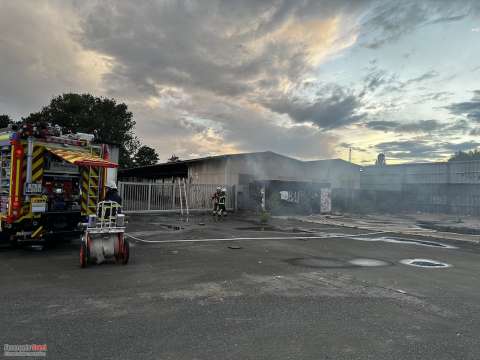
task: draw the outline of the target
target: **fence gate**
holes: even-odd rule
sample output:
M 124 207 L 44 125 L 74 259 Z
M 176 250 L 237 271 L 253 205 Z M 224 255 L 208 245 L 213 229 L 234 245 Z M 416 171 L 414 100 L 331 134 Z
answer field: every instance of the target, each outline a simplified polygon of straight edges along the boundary
M 125 213 L 165 212 L 180 212 L 183 208 L 184 212 L 187 203 L 190 211 L 210 210 L 214 207 L 211 198 L 217 187 L 220 186 L 227 189 L 227 195 L 226 204 L 227 210 L 231 211 L 235 209 L 235 195 L 234 186 L 229 186 L 214 184 L 197 184 L 163 183 L 118 182 L 120 196 L 122 197 L 122 208 Z

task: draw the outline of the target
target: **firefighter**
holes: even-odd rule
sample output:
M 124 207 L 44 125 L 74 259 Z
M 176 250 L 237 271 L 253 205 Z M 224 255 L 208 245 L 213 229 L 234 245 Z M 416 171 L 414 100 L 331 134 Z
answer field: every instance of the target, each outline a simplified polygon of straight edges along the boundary
M 217 214 L 220 216 L 225 216 L 226 214 L 226 190 L 227 189 L 223 188 L 220 193 L 218 203 L 218 209 Z
M 105 201 L 112 201 L 117 202 L 120 206 L 122 203 L 122 199 L 118 192 L 117 186 L 115 182 L 114 181 L 110 181 L 107 185 L 106 187 L 107 189 L 105 197 Z
M 221 194 L 221 190 L 223 190 L 219 187 L 217 187 L 215 192 L 212 196 L 213 206 L 213 215 L 216 215 L 219 209 L 219 199 Z

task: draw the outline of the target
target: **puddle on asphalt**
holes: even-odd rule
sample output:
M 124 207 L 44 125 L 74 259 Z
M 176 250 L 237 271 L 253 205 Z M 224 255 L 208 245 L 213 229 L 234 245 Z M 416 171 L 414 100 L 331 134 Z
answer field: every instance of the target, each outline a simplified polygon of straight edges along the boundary
M 322 257 L 310 257 L 306 258 L 299 258 L 289 259 L 285 261 L 292 265 L 313 268 L 349 268 L 368 267 L 389 266 L 393 264 L 381 260 L 371 259 L 355 259 L 348 261 L 339 259 Z
M 350 239 L 363 241 L 380 242 L 394 243 L 401 244 L 405 244 L 423 246 L 442 248 L 449 249 L 457 249 L 457 247 L 438 242 L 422 240 L 413 239 L 409 239 L 394 237 L 379 237 L 375 238 L 359 237 L 352 237 Z
M 361 259 L 356 259 L 349 261 L 349 263 L 358 266 L 371 267 L 386 266 L 390 265 L 389 263 L 381 260 L 374 259 L 370 259 L 360 258 Z
M 450 265 L 446 263 L 440 262 L 435 260 L 427 259 L 404 259 L 399 262 L 405 265 L 413 266 L 427 268 L 443 268 L 450 267 Z

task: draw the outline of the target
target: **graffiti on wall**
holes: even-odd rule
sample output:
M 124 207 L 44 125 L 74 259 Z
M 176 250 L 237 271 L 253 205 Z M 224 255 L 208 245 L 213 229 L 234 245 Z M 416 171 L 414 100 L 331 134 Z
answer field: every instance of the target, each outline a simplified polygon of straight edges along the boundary
M 331 212 L 331 189 L 329 188 L 322 188 L 320 194 L 320 212 L 323 213 L 327 213 Z

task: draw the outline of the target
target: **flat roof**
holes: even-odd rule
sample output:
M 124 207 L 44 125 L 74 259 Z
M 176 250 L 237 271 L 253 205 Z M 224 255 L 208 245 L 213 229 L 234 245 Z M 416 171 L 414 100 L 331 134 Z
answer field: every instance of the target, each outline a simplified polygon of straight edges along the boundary
M 266 151 L 262 152 L 253 152 L 245 153 L 229 154 L 217 155 L 199 158 L 190 159 L 166 162 L 153 165 L 123 169 L 120 171 L 125 171 L 145 169 L 153 169 L 161 167 L 173 167 L 179 164 L 187 164 L 197 162 L 201 162 L 213 160 L 220 160 L 237 157 L 245 157 L 268 156 L 273 156 L 280 157 L 297 162 L 304 163 L 303 161 L 287 156 L 270 151 Z

